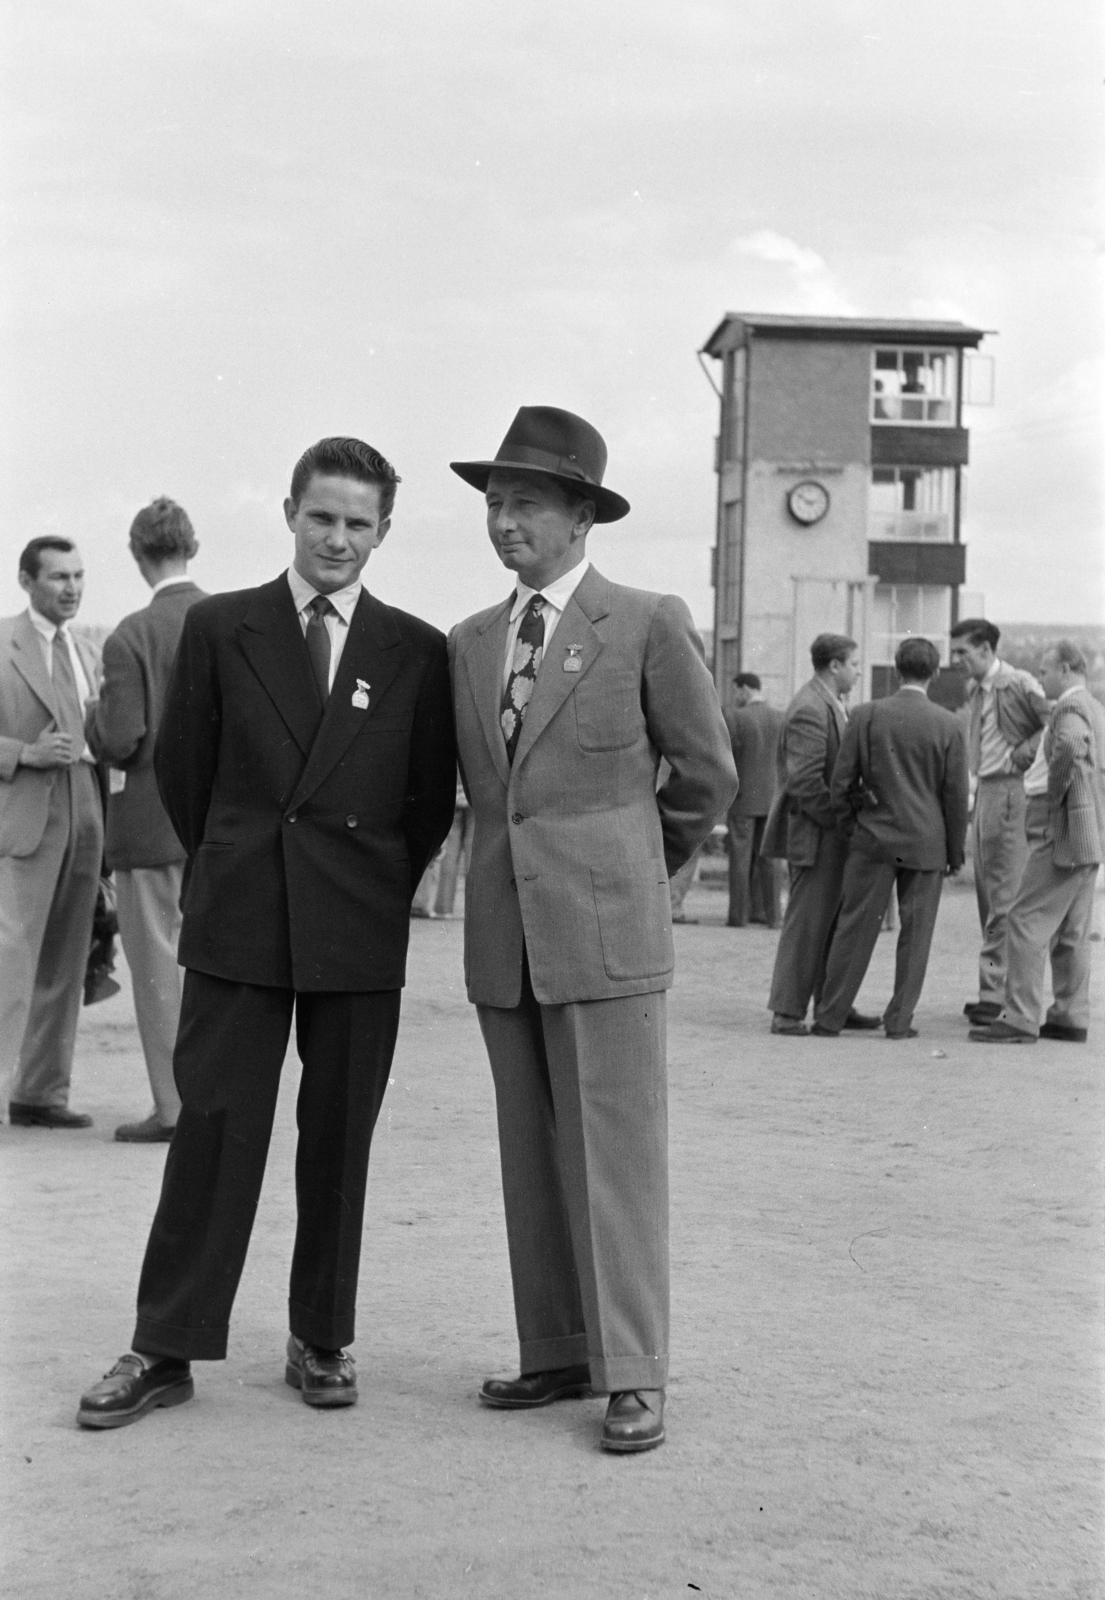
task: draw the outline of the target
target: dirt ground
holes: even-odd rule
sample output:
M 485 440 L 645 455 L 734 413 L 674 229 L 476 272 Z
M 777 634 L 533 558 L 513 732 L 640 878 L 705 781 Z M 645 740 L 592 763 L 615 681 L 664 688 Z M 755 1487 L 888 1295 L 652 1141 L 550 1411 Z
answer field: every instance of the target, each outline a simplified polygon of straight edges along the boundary
M 459 922 L 416 922 L 398 1054 L 372 1157 L 359 1308 L 360 1406 L 344 1412 L 312 1412 L 283 1381 L 286 1279 L 292 1230 L 294 1056 L 288 1063 L 265 1187 L 225 1363 L 198 1365 L 196 1401 L 110 1434 L 76 1429 L 76 1399 L 129 1344 L 137 1274 L 165 1151 L 112 1143 L 115 1123 L 146 1113 L 147 1093 L 128 992 L 84 1014 L 72 1103 L 96 1116 L 89 1133 L 0 1128 L 6 1283 L 3 1328 L 3 1593 L 15 1600 L 306 1600 L 528 1596 L 852 1600 L 1098 1598 L 1103 1592 L 1102 1355 L 1102 970 L 1098 961 L 1092 1045 L 1001 1049 L 969 1045 L 959 1008 L 972 991 L 978 928 L 968 885 L 951 884 L 945 898 L 915 1042 L 772 1038 L 764 1006 L 776 936 L 764 929 L 727 930 L 721 893 L 696 887 L 686 908 L 700 923 L 677 929 L 678 977 L 670 1010 L 673 1338 L 668 1444 L 641 1457 L 607 1457 L 597 1448 L 603 1401 L 570 1402 L 532 1413 L 488 1412 L 475 1399 L 483 1375 L 515 1369 L 515 1351 L 490 1078 L 461 981 Z M 894 936 L 884 934 L 860 1004 L 875 1010 L 888 996 Z

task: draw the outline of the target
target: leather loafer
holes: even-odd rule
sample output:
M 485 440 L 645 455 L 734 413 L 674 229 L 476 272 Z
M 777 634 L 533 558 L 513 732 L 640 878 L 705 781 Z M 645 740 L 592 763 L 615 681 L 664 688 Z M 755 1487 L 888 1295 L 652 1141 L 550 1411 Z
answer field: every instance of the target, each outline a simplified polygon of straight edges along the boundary
M 871 1031 L 879 1029 L 883 1025 L 882 1018 L 863 1014 L 853 1009 L 849 1013 L 843 1024 L 844 1029 Z
M 982 1023 L 995 1020 L 999 1017 L 1002 1009 L 1001 1005 L 995 1002 L 969 1001 L 963 1006 L 963 1014 L 974 1023 Z
M 900 1040 L 918 1037 L 918 1029 L 911 1027 L 910 1028 L 894 1030 L 887 1028 L 884 1036 L 889 1040 Z
M 814 1021 L 809 1031 L 814 1036 L 828 1038 L 838 1038 L 840 1035 L 840 1030 L 831 1029 L 826 1027 L 819 1022 Z
M 789 1016 L 779 1013 L 774 1013 L 770 1029 L 771 1033 L 792 1036 L 808 1036 L 809 1030 L 803 1019 Z
M 971 1041 L 1007 1045 L 1032 1045 L 1036 1043 L 1036 1036 L 1018 1029 L 1003 1021 L 997 1020 L 984 1026 L 970 1028 L 968 1036 Z
M 663 1416 L 665 1394 L 663 1390 L 638 1390 L 613 1393 L 610 1398 L 600 1443 L 604 1450 L 621 1453 L 637 1452 L 653 1448 L 663 1442 L 665 1436 Z
M 337 1407 L 355 1405 L 358 1399 L 357 1382 L 354 1359 L 340 1350 L 326 1350 L 289 1335 L 285 1379 L 289 1386 L 300 1390 L 304 1403 L 314 1407 Z
M 523 1375 L 515 1379 L 488 1378 L 482 1385 L 479 1396 L 482 1402 L 494 1408 L 517 1409 L 540 1407 L 562 1399 L 585 1397 L 591 1394 L 590 1370 L 587 1364 Z
M 9 1118 L 12 1126 L 38 1126 L 63 1129 L 82 1129 L 92 1126 L 92 1116 L 73 1112 L 64 1107 L 42 1106 L 10 1102 L 9 1107 Z
M 115 1130 L 114 1139 L 120 1142 L 151 1143 L 170 1142 L 175 1128 L 161 1124 L 156 1115 L 152 1114 L 142 1121 L 118 1126 Z
M 139 1419 L 152 1409 L 179 1405 L 193 1398 L 194 1386 L 188 1362 L 173 1358 L 155 1358 L 147 1365 L 141 1356 L 131 1352 L 120 1358 L 104 1378 L 82 1395 L 77 1415 L 77 1423 L 85 1428 L 104 1429 L 125 1426 Z
M 1088 1029 L 1058 1023 L 1046 1022 L 1041 1025 L 1039 1037 L 1045 1039 L 1083 1043 L 1087 1041 L 1088 1035 Z

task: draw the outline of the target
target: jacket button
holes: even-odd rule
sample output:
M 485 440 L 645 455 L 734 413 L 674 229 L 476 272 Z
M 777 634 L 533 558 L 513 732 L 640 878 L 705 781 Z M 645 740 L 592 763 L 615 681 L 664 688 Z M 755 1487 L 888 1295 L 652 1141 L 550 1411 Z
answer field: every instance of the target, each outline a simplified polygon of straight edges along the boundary
M 523 815 L 519 812 L 514 812 L 511 817 L 511 822 L 514 824 L 519 824 L 524 820 Z
M 351 829 L 356 828 L 358 824 L 358 818 L 354 815 L 349 815 L 346 819 L 346 826 Z

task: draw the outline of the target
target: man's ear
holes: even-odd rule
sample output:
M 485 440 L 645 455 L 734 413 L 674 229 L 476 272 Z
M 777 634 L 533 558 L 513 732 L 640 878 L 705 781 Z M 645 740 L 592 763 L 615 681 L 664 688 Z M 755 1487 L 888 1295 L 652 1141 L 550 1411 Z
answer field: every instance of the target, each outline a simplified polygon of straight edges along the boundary
M 381 521 L 378 526 L 374 542 L 373 548 L 378 548 L 383 541 L 391 525 L 391 518 L 390 517 Z
M 294 532 L 294 520 L 297 510 L 296 502 L 289 496 L 283 501 L 283 508 L 286 522 L 290 530 Z
M 32 586 L 34 581 L 27 572 L 21 569 L 18 573 L 18 581 L 20 585 L 26 592 L 30 592 Z

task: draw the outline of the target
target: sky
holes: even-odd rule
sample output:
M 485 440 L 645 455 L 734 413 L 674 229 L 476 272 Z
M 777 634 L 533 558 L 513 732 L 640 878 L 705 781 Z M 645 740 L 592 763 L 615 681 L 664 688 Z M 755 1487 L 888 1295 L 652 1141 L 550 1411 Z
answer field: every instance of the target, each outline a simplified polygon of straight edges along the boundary
M 684 594 L 699 624 L 710 625 L 717 402 L 695 355 L 726 310 L 956 319 L 997 332 L 981 348 L 995 359 L 995 405 L 968 410 L 972 456 L 966 485 L 967 584 L 995 620 L 1090 623 L 1102 620 L 1101 18 L 1096 0 L 927 0 L 587 0 L 401 0 L 232 0 L 10 0 L 3 8 L 3 313 L 0 615 L 21 609 L 16 555 L 29 537 L 58 530 L 78 540 L 88 573 L 82 620 L 109 625 L 149 597 L 125 545 L 134 511 L 161 493 L 186 506 L 202 546 L 192 572 L 210 591 L 247 586 L 276 575 L 291 557 L 281 506 L 297 455 L 327 433 L 355 433 L 385 452 L 403 477 L 391 532 L 364 575 L 379 596 L 446 627 L 510 588 L 487 542 L 480 497 L 447 469 L 449 459 L 492 456 L 519 404 L 561 405 L 594 421 L 610 446 L 606 482 L 633 503 L 631 517 L 591 535 L 589 554 L 611 579 Z

